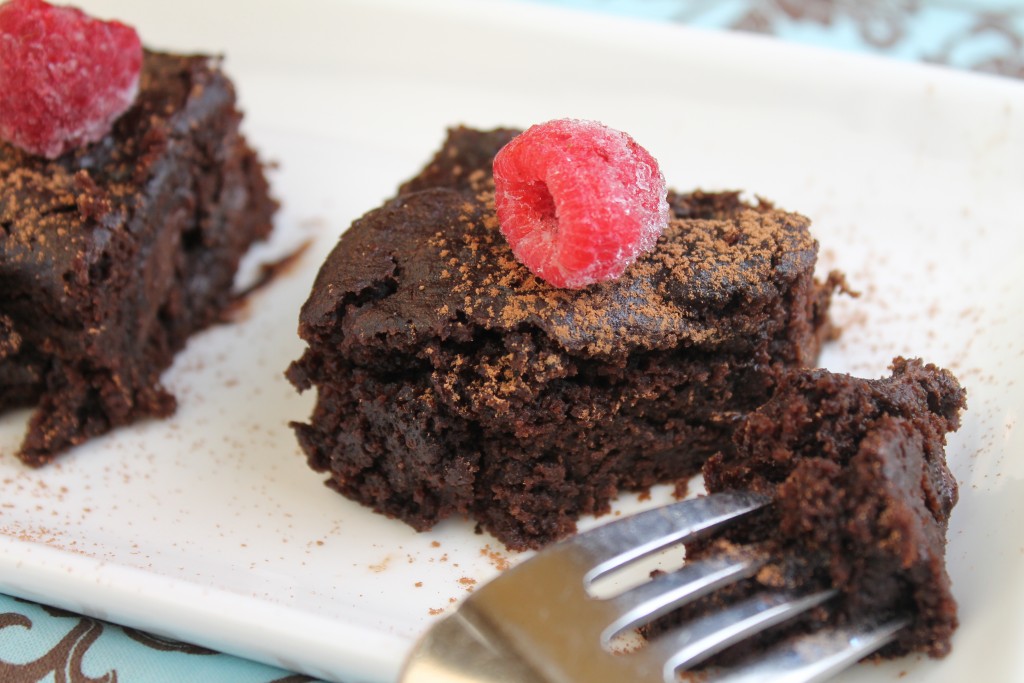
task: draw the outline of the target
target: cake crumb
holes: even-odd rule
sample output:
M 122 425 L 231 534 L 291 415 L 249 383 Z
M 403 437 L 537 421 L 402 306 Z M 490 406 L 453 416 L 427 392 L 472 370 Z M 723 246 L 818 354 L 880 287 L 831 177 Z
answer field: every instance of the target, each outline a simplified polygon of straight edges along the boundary
M 500 571 L 504 571 L 509 568 L 511 563 L 506 555 L 499 551 L 493 550 L 489 544 L 480 550 L 480 555 L 486 557 L 495 568 Z
M 381 562 L 374 564 L 370 564 L 369 567 L 370 570 L 376 573 L 380 573 L 386 570 L 389 565 L 391 560 L 391 556 L 387 555 Z

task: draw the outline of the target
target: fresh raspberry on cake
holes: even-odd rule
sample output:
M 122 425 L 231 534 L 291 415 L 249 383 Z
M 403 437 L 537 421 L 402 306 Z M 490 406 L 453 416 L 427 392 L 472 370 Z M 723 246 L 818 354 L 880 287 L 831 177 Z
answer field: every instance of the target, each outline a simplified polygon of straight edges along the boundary
M 53 6 L 41 0 L 12 0 L 0 6 L 0 138 L 28 152 L 53 159 L 74 148 L 99 140 L 109 132 L 114 122 L 133 102 L 137 94 L 142 60 L 142 45 L 135 30 L 123 24 L 95 19 L 75 8 Z
M 593 121 L 562 119 L 533 126 L 507 144 L 494 158 L 495 205 L 502 232 L 518 260 L 537 276 L 556 287 L 579 289 L 600 282 L 618 278 L 640 254 L 653 248 L 668 222 L 667 187 L 656 160 L 628 135 Z

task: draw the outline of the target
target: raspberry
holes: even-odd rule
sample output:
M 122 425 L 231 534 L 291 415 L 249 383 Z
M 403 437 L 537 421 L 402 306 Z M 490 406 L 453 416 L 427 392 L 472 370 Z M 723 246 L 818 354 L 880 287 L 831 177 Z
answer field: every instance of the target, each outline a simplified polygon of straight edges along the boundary
M 564 119 L 535 125 L 508 143 L 494 158 L 495 205 L 502 232 L 517 259 L 533 273 L 553 286 L 578 289 L 599 282 L 618 278 L 641 253 L 652 249 L 669 221 L 665 182 L 654 158 L 627 135 L 596 122 Z
M 100 139 L 108 133 L 113 123 L 131 104 L 137 94 L 143 47 L 135 30 L 118 22 L 106 22 L 91 18 L 76 8 L 52 6 L 40 0 L 13 0 L 0 6 L 0 138 L 31 153 L 53 159 L 71 149 Z

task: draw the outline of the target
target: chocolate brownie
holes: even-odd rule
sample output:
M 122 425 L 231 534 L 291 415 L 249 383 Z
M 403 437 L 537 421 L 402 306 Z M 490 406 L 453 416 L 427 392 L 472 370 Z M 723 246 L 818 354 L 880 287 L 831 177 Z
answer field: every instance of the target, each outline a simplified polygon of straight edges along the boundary
M 821 370 L 795 372 L 787 377 L 770 401 L 747 417 L 735 436 L 735 449 L 710 458 L 703 469 L 708 490 L 745 489 L 769 493 L 776 500 L 768 514 L 734 528 L 713 543 L 687 547 L 688 560 L 723 551 L 757 553 L 771 559 L 751 583 L 713 597 L 712 603 L 765 587 L 804 590 L 831 587 L 840 595 L 810 616 L 811 625 L 906 616 L 913 622 L 886 651 L 890 656 L 916 650 L 938 657 L 949 652 L 951 636 L 957 625 L 957 609 L 945 567 L 946 532 L 950 513 L 957 500 L 957 485 L 946 464 L 944 450 L 946 433 L 959 428 L 959 413 L 965 406 L 965 392 L 950 373 L 917 360 L 895 359 L 891 377 L 867 380 Z M 691 614 L 708 606 L 695 605 Z
M 827 306 L 839 279 L 814 281 L 817 248 L 805 217 L 779 210 L 766 203 L 746 204 L 737 194 L 669 193 L 673 217 L 654 251 L 643 256 L 617 280 L 579 290 L 553 289 L 517 263 L 498 228 L 493 205 L 492 158 L 517 131 L 457 128 L 422 173 L 401 186 L 397 196 L 353 223 L 323 265 L 300 315 L 299 333 L 309 347 L 287 374 L 298 389 L 317 388 L 317 402 L 310 422 L 293 425 L 312 468 L 329 474 L 328 484 L 344 495 L 423 530 L 450 516 L 470 516 L 512 549 L 536 547 L 572 532 L 580 515 L 605 511 L 615 493 L 688 477 L 698 471 L 706 457 L 729 444 L 738 418 L 765 402 L 784 369 L 813 363 L 828 331 Z
M 258 159 L 241 134 L 233 87 L 215 58 L 145 53 L 138 98 L 104 139 L 49 161 L 0 142 L 0 410 L 19 405 L 36 405 L 19 456 L 29 465 L 42 465 L 61 451 L 111 429 L 147 417 L 165 417 L 175 409 L 175 399 L 160 385 L 160 376 L 192 333 L 220 319 L 233 300 L 232 285 L 239 259 L 252 242 L 269 234 L 274 206 Z

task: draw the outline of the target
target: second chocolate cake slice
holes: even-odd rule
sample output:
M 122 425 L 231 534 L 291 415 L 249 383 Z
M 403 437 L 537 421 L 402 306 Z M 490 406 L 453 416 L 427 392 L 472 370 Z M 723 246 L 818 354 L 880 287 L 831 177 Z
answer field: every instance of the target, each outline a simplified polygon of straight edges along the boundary
M 536 547 L 571 532 L 579 515 L 604 511 L 615 493 L 687 477 L 698 471 L 705 458 L 729 445 L 738 418 L 765 402 L 785 369 L 812 364 L 828 331 L 827 306 L 838 280 L 814 281 L 817 245 L 803 216 L 740 200 L 737 194 L 668 194 L 673 217 L 655 249 L 635 262 L 620 279 L 579 290 L 553 289 L 517 263 L 499 230 L 493 207 L 492 158 L 517 131 L 482 131 L 455 129 L 433 161 L 391 200 L 355 222 L 328 257 L 300 314 L 300 334 L 310 347 L 287 373 L 298 389 L 317 388 L 317 403 L 310 421 L 295 428 L 312 467 L 329 475 L 328 483 L 344 495 L 423 530 L 452 515 L 471 516 L 511 548 Z
M 36 406 L 18 456 L 29 465 L 42 465 L 62 451 L 109 430 L 148 417 L 163 417 L 174 411 L 175 399 L 160 384 L 160 376 L 193 333 L 221 319 L 236 297 L 232 290 L 238 263 L 251 244 L 269 235 L 276 204 L 269 196 L 262 165 L 242 135 L 234 88 L 215 58 L 145 52 L 138 98 L 103 139 L 50 161 L 0 142 L 0 411 L 23 404 Z

